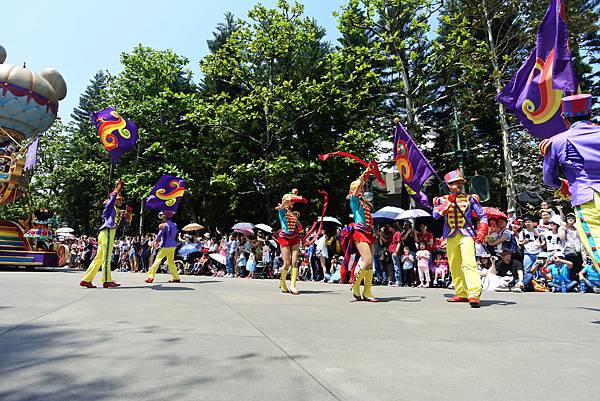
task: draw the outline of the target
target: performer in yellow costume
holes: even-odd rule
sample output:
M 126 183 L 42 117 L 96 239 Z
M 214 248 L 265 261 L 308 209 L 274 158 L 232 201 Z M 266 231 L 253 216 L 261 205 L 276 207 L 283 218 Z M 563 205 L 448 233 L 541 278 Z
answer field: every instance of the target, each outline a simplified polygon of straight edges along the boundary
M 175 250 L 177 246 L 177 225 L 171 220 L 175 212 L 169 210 L 165 210 L 160 213 L 163 222 L 159 226 L 159 231 L 153 245 L 157 246 L 160 242 L 160 249 L 157 254 L 154 262 L 149 270 L 147 279 L 144 281 L 147 283 L 152 283 L 158 269 L 165 258 L 167 259 L 167 264 L 172 277 L 172 279 L 168 282 L 176 283 L 180 282 L 178 271 L 174 261 Z
M 458 169 L 445 175 L 444 179 L 450 190 L 450 194 L 434 199 L 433 217 L 437 219 L 444 217 L 443 235 L 447 240 L 447 249 L 449 264 L 456 295 L 448 300 L 448 302 L 469 302 L 472 308 L 480 307 L 479 299 L 482 291 L 482 286 L 475 258 L 475 241 L 482 243 L 488 230 L 487 219 L 480 204 L 477 195 L 471 195 L 463 193 L 466 180 Z M 472 211 L 481 219 L 476 232 L 472 221 Z
M 103 216 L 103 223 L 100 229 L 98 237 L 98 247 L 96 255 L 94 259 L 87 270 L 85 275 L 79 285 L 88 288 L 97 288 L 91 283 L 101 267 L 103 272 L 101 280 L 104 288 L 113 288 L 121 285 L 112 281 L 111 272 L 111 261 L 116 230 L 123 217 L 129 218 L 125 211 L 117 209 L 123 204 L 123 198 L 121 193 L 124 183 L 121 178 L 104 204 Z

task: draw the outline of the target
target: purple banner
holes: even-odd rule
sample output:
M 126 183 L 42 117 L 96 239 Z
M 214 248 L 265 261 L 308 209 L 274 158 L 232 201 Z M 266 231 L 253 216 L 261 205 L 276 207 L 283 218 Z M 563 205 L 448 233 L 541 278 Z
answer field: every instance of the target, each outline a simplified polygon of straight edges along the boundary
M 547 12 L 539 28 L 537 35 L 536 47 L 508 84 L 496 98 L 511 111 L 516 114 L 520 122 L 532 135 L 542 138 L 547 138 L 567 130 L 560 114 L 562 97 L 577 93 L 578 85 L 568 45 L 568 31 L 563 0 L 552 0 Z
M 122 117 L 112 108 L 107 108 L 92 115 L 92 119 L 95 125 L 103 147 L 107 150 L 114 164 L 116 164 L 122 155 L 134 147 L 138 138 L 137 126 L 132 122 Z
M 176 212 L 186 188 L 186 181 L 178 177 L 169 175 L 163 175 L 158 181 L 151 191 L 149 196 L 146 201 L 145 206 L 148 208 L 166 211 L 171 211 Z
M 405 185 L 412 190 L 411 195 L 415 201 L 424 206 L 431 207 L 426 196 L 421 190 L 424 183 L 435 171 L 421 151 L 402 125 L 398 123 L 394 139 L 394 158 L 396 165 Z

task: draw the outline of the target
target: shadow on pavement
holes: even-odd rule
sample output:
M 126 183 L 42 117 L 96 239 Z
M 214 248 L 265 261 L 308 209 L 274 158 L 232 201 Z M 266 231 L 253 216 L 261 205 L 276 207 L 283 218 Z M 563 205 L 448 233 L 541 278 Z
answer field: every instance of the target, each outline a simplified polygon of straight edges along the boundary
M 398 296 L 397 297 L 377 298 L 380 303 L 393 302 L 420 302 L 427 297 L 423 296 L 406 296 L 402 297 Z
M 318 294 L 329 293 L 333 293 L 336 291 L 330 290 L 301 290 L 300 293 L 300 295 L 305 295 Z
M 160 291 L 194 291 L 195 289 L 189 287 L 173 286 L 164 286 L 161 284 L 156 285 L 146 286 L 122 286 L 114 288 L 108 289 L 112 291 L 118 290 L 139 289 L 148 289 Z
M 514 305 L 517 303 L 512 301 L 498 300 L 493 300 L 483 299 L 481 300 L 480 301 L 480 306 L 483 307 L 495 305 L 506 306 Z

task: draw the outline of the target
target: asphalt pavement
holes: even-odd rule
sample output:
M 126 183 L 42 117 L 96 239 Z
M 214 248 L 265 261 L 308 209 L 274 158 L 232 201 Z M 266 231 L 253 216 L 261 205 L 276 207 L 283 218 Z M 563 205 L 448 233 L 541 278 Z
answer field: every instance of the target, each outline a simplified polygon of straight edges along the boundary
M 169 284 L 167 275 L 159 275 L 153 284 L 145 284 L 142 274 L 116 272 L 113 277 L 124 285 L 116 289 L 80 289 L 81 271 L 4 271 L 0 273 L 0 401 L 47 400 L 237 400 L 367 400 L 472 400 L 600 400 L 600 294 L 485 293 L 480 310 L 445 302 L 451 291 L 442 289 L 374 287 L 374 293 L 383 300 L 378 304 L 352 301 L 348 286 L 299 282 L 300 296 L 279 294 L 276 281 L 182 276 L 182 284 Z

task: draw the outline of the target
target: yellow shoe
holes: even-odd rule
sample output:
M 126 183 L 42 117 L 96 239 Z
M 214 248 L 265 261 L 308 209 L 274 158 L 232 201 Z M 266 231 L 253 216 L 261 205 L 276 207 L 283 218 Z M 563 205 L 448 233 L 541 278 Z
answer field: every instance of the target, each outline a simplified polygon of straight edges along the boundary
M 357 276 L 355 276 L 354 282 L 352 288 L 352 294 L 356 301 L 362 301 L 362 298 L 360 292 L 360 285 L 363 279 L 365 274 L 365 270 L 363 269 L 362 268 Z
M 282 292 L 284 293 L 288 293 L 289 291 L 286 284 L 288 269 L 282 269 L 281 274 L 280 283 L 279 287 L 280 287 Z
M 299 295 L 299 291 L 296 288 L 296 283 L 298 275 L 298 270 L 300 270 L 296 267 L 293 267 L 291 270 L 291 283 L 289 291 L 291 293 L 294 295 Z
M 365 301 L 372 302 L 379 302 L 374 296 L 371 291 L 373 276 L 373 271 L 374 270 L 370 269 L 369 270 L 365 270 L 364 281 L 364 285 L 363 298 Z

